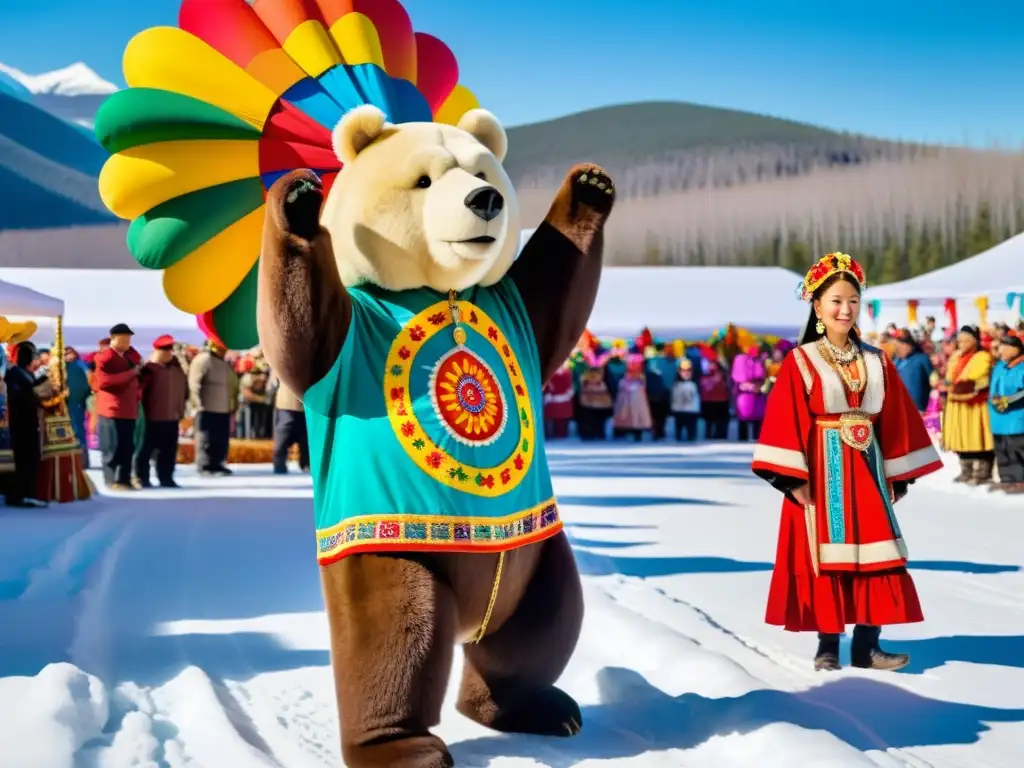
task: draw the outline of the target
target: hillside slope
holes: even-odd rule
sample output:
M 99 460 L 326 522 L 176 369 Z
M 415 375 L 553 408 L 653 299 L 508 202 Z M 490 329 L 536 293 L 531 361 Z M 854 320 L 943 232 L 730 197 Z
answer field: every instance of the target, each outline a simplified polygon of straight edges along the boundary
M 745 148 L 778 147 L 780 156 L 804 160 L 810 165 L 856 163 L 894 148 L 891 142 L 869 139 L 793 121 L 736 110 L 718 108 L 682 102 L 646 102 L 598 108 L 547 121 L 508 128 L 510 152 L 505 165 L 514 183 L 538 181 L 552 173 L 560 174 L 574 162 L 597 161 L 617 173 L 642 165 L 677 166 L 681 155 L 706 154 L 711 150 L 727 149 L 734 153 Z
M 97 188 L 97 177 L 107 155 L 100 146 L 79 128 L 52 115 L 34 104 L 0 90 L 0 229 L 24 229 L 71 226 L 115 222 L 116 218 L 101 204 Z

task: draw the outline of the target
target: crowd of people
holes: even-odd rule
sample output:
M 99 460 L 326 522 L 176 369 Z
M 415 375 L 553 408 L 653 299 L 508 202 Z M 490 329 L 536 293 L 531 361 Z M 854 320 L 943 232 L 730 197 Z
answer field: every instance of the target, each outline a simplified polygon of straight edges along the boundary
M 300 470 L 309 470 L 309 455 L 302 402 L 277 381 L 258 348 L 242 353 L 228 351 L 209 341 L 201 350 L 164 336 L 156 340 L 147 359 L 132 345 L 132 330 L 118 323 L 93 351 L 82 355 L 71 346 L 65 350 L 66 404 L 75 435 L 83 448 L 83 464 L 88 467 L 90 447 L 101 452 L 104 481 L 110 489 L 120 491 L 158 486 L 174 489 L 180 438 L 192 439 L 197 469 L 203 476 L 227 476 L 230 439 L 274 440 L 273 471 L 285 474 L 290 449 L 298 445 Z M 794 345 L 785 339 L 738 349 L 728 343 L 658 344 L 645 331 L 631 347 L 606 348 L 589 334 L 543 389 L 543 409 L 546 438 L 558 440 L 575 433 L 581 440 L 724 440 L 757 441 L 767 401 L 782 362 Z M 879 334 L 865 334 L 865 341 L 883 350 L 891 359 L 937 443 L 958 455 L 962 469 L 956 481 L 1013 493 L 1024 492 L 1024 344 L 1024 330 L 997 323 L 984 330 L 967 325 L 954 335 L 940 331 L 930 316 L 919 326 L 901 329 L 891 325 Z M 5 493 L 9 506 L 39 506 L 33 492 L 43 436 L 40 415 L 55 369 L 48 350 L 26 342 L 7 349 L 5 383 L 11 460 L 16 461 L 20 471 L 7 474 Z
M 71 346 L 64 351 L 62 398 L 82 453 L 83 466 L 89 467 L 89 449 L 100 449 L 104 484 L 114 492 L 154 487 L 177 488 L 174 476 L 181 438 L 193 440 L 196 467 L 202 476 L 229 476 L 232 471 L 227 467 L 231 437 L 273 441 L 273 469 L 278 474 L 287 473 L 289 452 L 297 445 L 300 471 L 309 471 L 309 453 L 302 402 L 273 376 L 258 348 L 245 353 L 230 352 L 209 341 L 202 349 L 180 343 L 167 334 L 155 340 L 147 359 L 132 345 L 133 331 L 124 323 L 111 327 L 109 337 L 100 340 L 95 351 L 82 354 Z M 5 403 L 6 417 L 1 442 L 6 442 L 12 471 L 3 473 L 7 506 L 28 507 L 45 505 L 36 497 L 37 475 L 46 441 L 44 413 L 53 393 L 57 365 L 48 348 L 37 348 L 31 341 L 9 346 L 0 362 L 6 364 L 0 401 Z
M 581 440 L 640 439 L 690 441 L 698 439 L 756 441 L 759 437 L 767 400 L 782 361 L 794 345 L 789 340 L 754 344 L 745 349 L 729 349 L 730 344 L 662 344 L 641 336 L 632 346 L 608 349 L 592 338 L 587 338 L 544 388 L 545 429 L 548 439 L 564 438 L 575 432 Z M 879 333 L 867 333 L 864 340 L 889 355 L 937 443 L 960 457 L 961 472 L 956 481 L 1013 493 L 1024 492 L 1024 407 L 1014 407 L 1024 396 L 1024 321 L 1017 330 L 998 322 L 983 330 L 973 326 L 942 331 L 931 316 L 921 324 L 906 329 L 891 325 Z

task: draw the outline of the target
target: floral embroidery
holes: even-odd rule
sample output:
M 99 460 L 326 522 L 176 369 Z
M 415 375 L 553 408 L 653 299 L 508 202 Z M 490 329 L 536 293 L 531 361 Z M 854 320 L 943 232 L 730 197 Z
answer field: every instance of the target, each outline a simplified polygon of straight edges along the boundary
M 401 445 L 421 469 L 442 484 L 477 496 L 496 497 L 508 493 L 519 485 L 529 473 L 533 459 L 534 429 L 530 390 L 511 343 L 496 324 L 482 309 L 464 301 L 458 302 L 461 317 L 469 319 L 469 326 L 463 326 L 471 336 L 481 330 L 476 339 L 483 339 L 503 357 L 508 376 L 504 391 L 495 371 L 467 345 L 454 347 L 435 362 L 413 359 L 432 337 L 448 328 L 453 323 L 445 300 L 427 308 L 410 319 L 391 347 L 386 364 L 393 375 L 384 389 L 393 430 Z M 494 467 L 474 467 L 457 460 L 436 442 L 440 436 L 428 434 L 417 417 L 410 385 L 412 372 L 425 364 L 431 371 L 427 392 L 415 396 L 428 397 L 440 424 L 447 434 L 462 444 L 475 447 L 494 444 L 501 436 L 509 423 L 519 431 L 515 449 Z M 407 345 L 410 338 L 417 346 Z
M 507 422 L 508 410 L 495 376 L 487 364 L 467 348 L 457 348 L 446 355 L 436 364 L 430 379 L 429 388 L 432 405 L 446 431 L 457 441 L 467 445 L 478 446 L 493 444 L 503 432 Z

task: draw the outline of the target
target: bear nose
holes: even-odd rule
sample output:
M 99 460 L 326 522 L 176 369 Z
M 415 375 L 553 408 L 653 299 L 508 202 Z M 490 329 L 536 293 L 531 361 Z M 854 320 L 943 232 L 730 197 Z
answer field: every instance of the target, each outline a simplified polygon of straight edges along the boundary
M 474 190 L 465 197 L 465 204 L 476 216 L 485 221 L 489 222 L 499 215 L 503 207 L 503 198 L 498 190 L 490 186 L 486 186 Z

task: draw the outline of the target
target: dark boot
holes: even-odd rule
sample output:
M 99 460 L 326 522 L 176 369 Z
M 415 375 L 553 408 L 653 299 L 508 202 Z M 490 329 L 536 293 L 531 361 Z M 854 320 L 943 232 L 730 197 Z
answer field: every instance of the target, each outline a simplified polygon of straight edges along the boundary
M 814 662 L 815 671 L 835 671 L 841 669 L 839 658 L 839 634 L 833 634 L 819 633 L 819 643 Z
M 911 661 L 908 654 L 893 654 L 882 650 L 879 645 L 880 627 L 857 625 L 854 630 L 851 651 L 851 660 L 852 666 L 859 668 L 893 671 L 904 667 Z
M 981 486 L 992 481 L 993 469 L 993 460 L 976 460 L 974 464 L 972 477 L 966 482 L 971 485 Z
M 954 482 L 961 483 L 965 483 L 973 477 L 974 471 L 974 461 L 969 459 L 961 458 L 959 459 L 961 472 L 954 480 Z

